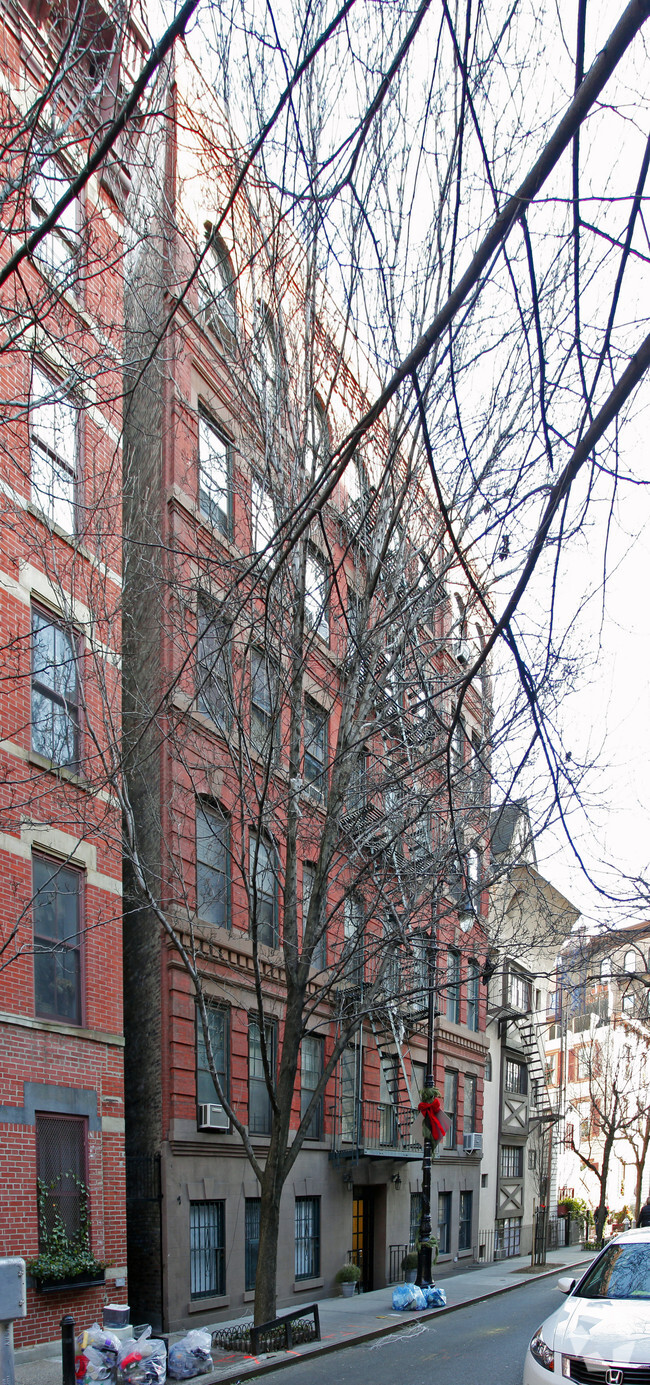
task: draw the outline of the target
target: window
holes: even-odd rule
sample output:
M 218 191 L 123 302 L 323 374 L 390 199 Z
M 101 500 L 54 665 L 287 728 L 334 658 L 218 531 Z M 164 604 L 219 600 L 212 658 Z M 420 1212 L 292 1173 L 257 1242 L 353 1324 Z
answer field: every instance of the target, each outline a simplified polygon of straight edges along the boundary
M 201 919 L 216 926 L 228 928 L 230 920 L 229 859 L 229 822 L 219 811 L 197 802 L 196 812 L 196 909 Z
M 449 949 L 447 956 L 447 1017 L 452 1023 L 460 1024 L 460 953 L 454 949 Z
M 78 224 L 79 204 L 76 198 L 60 215 L 55 226 L 43 239 L 34 252 L 35 259 L 43 269 L 53 275 L 60 282 L 74 280 L 78 240 Z M 31 199 L 31 231 L 35 230 L 51 212 L 56 204 L 69 188 L 70 180 L 52 158 L 45 158 L 33 181 Z
M 341 1108 L 341 1138 L 343 1142 L 352 1143 L 356 1141 L 357 1133 L 357 1050 L 351 1046 L 342 1051 L 340 1062 Z
M 395 1146 L 398 1138 L 397 1123 L 395 1105 L 395 1094 L 398 1088 L 398 1058 L 383 1053 L 380 1060 L 379 1119 L 379 1130 L 380 1146 Z
M 439 1254 L 449 1254 L 451 1245 L 451 1200 L 452 1196 L 451 1192 L 438 1192 L 438 1232 Z
M 252 547 L 254 553 L 263 552 L 271 542 L 275 534 L 277 525 L 273 497 L 270 491 L 265 488 L 261 482 L 254 477 L 251 486 L 251 503 Z
M 455 1149 L 456 1143 L 457 1110 L 458 1104 L 458 1073 L 453 1070 L 446 1070 L 444 1078 L 444 1110 L 450 1122 L 449 1128 L 445 1135 L 443 1146 L 446 1149 Z
M 305 466 L 308 478 L 312 478 L 328 459 L 330 454 L 329 432 L 325 412 L 318 399 L 314 399 L 312 406 L 308 413 L 305 446 Z
M 495 1223 L 495 1259 L 499 1259 L 514 1257 L 520 1254 L 521 1225 L 522 1217 L 508 1217 L 499 1219 Z
M 313 1093 L 317 1086 L 323 1070 L 323 1041 L 321 1037 L 307 1034 L 301 1042 L 301 1119 L 305 1114 Z M 323 1105 L 322 1095 L 311 1117 L 306 1133 L 308 1139 L 321 1140 L 323 1131 Z
M 79 757 L 79 727 L 77 653 L 74 637 L 51 617 L 33 607 L 32 612 L 32 647 L 31 740 L 32 750 L 58 765 L 76 769 Z
M 259 1197 L 245 1198 L 245 1291 L 251 1291 L 255 1289 L 257 1263 L 259 1246 L 261 1201 Z
M 508 980 L 508 998 L 511 1006 L 524 1012 L 530 1011 L 531 984 L 523 975 L 515 971 L 511 971 Z
M 519 1146 L 502 1145 L 500 1153 L 500 1174 L 502 1178 L 521 1178 L 523 1175 L 523 1147 Z
M 419 1239 L 422 1210 L 422 1196 L 421 1192 L 410 1193 L 409 1245 L 412 1248 Z
M 580 1137 L 580 1143 L 589 1142 L 591 1131 L 591 1126 L 589 1118 L 581 1118 L 579 1123 Z
M 190 1202 L 190 1298 L 197 1299 L 225 1295 L 225 1201 L 205 1201 L 201 1202 Z
M 625 953 L 624 962 L 624 972 L 628 974 L 634 973 L 636 970 L 636 966 L 637 958 L 636 953 L 632 948 Z
M 297 1197 L 295 1201 L 295 1280 L 319 1278 L 320 1272 L 320 1197 Z
M 42 1198 L 39 1219 L 39 1251 L 46 1251 L 49 1238 L 59 1222 L 63 1225 L 68 1241 L 79 1244 L 87 1242 L 87 1233 L 84 1226 L 87 1214 L 86 1169 L 86 1123 L 82 1118 L 43 1114 L 36 1114 L 36 1148 L 37 1176 L 45 1194 Z
M 311 965 L 323 971 L 327 964 L 326 928 L 325 924 L 326 904 L 323 900 L 323 906 L 320 911 L 320 916 L 317 923 L 317 930 L 320 934 L 316 939 L 312 953 Z M 303 940 L 309 913 L 316 871 L 316 867 L 309 863 L 303 863 L 302 880 L 302 906 Z
M 537 1150 L 533 1148 L 529 1148 L 528 1153 L 528 1170 L 534 1172 L 537 1168 Z
M 209 326 L 220 335 L 234 336 L 236 329 L 236 304 L 234 280 L 231 264 L 225 245 L 219 236 L 211 235 L 210 242 L 203 259 L 198 285 L 200 307 L 205 314 Z
M 218 430 L 213 422 L 203 410 L 199 408 L 198 425 L 199 505 L 201 512 L 226 535 L 230 533 L 230 445 Z
M 506 1057 L 505 1066 L 505 1091 L 508 1093 L 525 1095 L 528 1089 L 527 1080 L 527 1063 Z
M 57 386 L 34 365 L 32 373 L 30 408 L 31 499 L 50 523 L 58 524 L 68 535 L 74 533 L 78 444 L 78 410 L 62 386 Z
M 459 1250 L 470 1250 L 472 1246 L 472 1205 L 473 1199 L 471 1190 L 460 1192 L 459 1246 Z
M 218 618 L 209 604 L 199 600 L 197 612 L 197 642 L 196 689 L 198 710 L 208 716 L 224 731 L 230 727 L 232 705 L 230 689 L 229 660 L 229 627 L 226 622 Z
M 224 1096 L 228 1099 L 229 1017 L 227 1010 L 208 1004 L 207 1011 L 210 1040 L 214 1065 Z M 200 1012 L 197 1006 L 196 1020 L 197 1104 L 221 1104 L 217 1091 L 210 1072 Z
M 484 1079 L 487 1083 L 492 1081 L 492 1057 L 490 1053 L 487 1053 L 485 1058 Z
M 249 842 L 250 864 L 250 887 L 251 935 L 256 937 L 258 945 L 273 947 L 278 946 L 277 867 L 277 858 L 274 848 L 263 838 L 251 833 Z
M 364 810 L 368 801 L 368 757 L 366 752 L 362 751 L 355 757 L 351 771 L 347 795 L 347 799 L 350 812 L 358 813 Z
M 248 1041 L 248 1064 L 249 1130 L 251 1134 L 270 1134 L 272 1121 L 272 1105 L 264 1073 L 260 1028 L 258 1023 L 252 1016 L 249 1020 Z M 265 1039 L 268 1063 L 272 1080 L 275 1078 L 275 1046 L 276 1032 L 273 1022 L 265 1022 Z
M 314 702 L 306 700 L 304 712 L 304 779 L 312 795 L 318 798 L 325 798 L 327 785 L 326 774 L 328 717 L 326 712 Z
M 478 962 L 471 959 L 468 965 L 467 984 L 467 1027 L 474 1032 L 479 1030 L 479 985 L 480 971 Z
M 478 1081 L 476 1075 L 466 1074 L 464 1078 L 463 1134 L 476 1132 L 477 1126 L 476 1122 L 477 1116 L 477 1093 Z
M 485 1189 L 488 1185 L 488 1174 L 481 1174 L 481 1187 Z
M 277 677 L 275 667 L 267 657 L 259 651 L 253 650 L 251 654 L 251 740 L 253 747 L 263 754 L 270 755 L 274 754 L 277 746 L 276 711 L 275 706 L 277 695 Z
M 327 568 L 323 560 L 313 551 L 309 549 L 306 556 L 305 579 L 305 613 L 307 624 L 325 641 L 329 641 L 328 586 Z
M 478 911 L 480 904 L 480 877 L 481 873 L 480 860 L 480 855 L 476 849 L 472 848 L 466 852 L 466 882 L 469 906 Z
M 450 747 L 450 762 L 452 775 L 458 773 L 463 769 L 465 750 L 465 731 L 462 719 L 460 719 L 454 724 Z
M 269 308 L 262 302 L 257 302 L 255 316 L 255 339 L 253 347 L 254 360 L 253 364 L 255 384 L 266 410 L 272 410 L 275 406 L 279 380 L 279 352 L 275 325 Z
M 611 979 L 612 973 L 612 963 L 611 958 L 607 957 L 602 959 L 600 969 L 600 978 L 601 982 L 606 983 Z
M 363 904 L 360 898 L 354 895 L 349 895 L 344 898 L 344 953 L 350 959 L 344 974 L 353 986 L 362 986 L 364 978 L 364 969 L 363 946 L 365 923 Z
M 34 993 L 36 1015 L 72 1024 L 81 1024 L 80 931 L 80 900 L 81 872 L 36 855 L 33 860 Z

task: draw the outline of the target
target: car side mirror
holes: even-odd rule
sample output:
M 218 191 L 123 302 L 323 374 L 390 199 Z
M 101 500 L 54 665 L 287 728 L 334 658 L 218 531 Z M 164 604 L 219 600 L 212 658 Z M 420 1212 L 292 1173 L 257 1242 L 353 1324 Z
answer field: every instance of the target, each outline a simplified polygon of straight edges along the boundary
M 563 1294 L 569 1294 L 572 1290 L 577 1282 L 575 1278 L 571 1278 L 566 1276 L 560 1277 L 557 1282 L 557 1287 Z

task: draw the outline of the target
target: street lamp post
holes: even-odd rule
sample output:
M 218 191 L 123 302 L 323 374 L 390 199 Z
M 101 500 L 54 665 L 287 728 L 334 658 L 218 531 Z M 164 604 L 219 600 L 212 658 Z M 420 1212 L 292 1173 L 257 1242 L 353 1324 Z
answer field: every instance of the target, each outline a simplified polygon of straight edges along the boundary
M 433 1145 L 427 1122 L 423 1119 L 423 1149 L 421 1203 L 416 1284 L 421 1288 L 430 1284 L 432 1277 L 432 1247 L 430 1241 L 432 1232 L 431 1213 L 431 1172 Z M 425 1089 L 431 1089 L 434 1085 L 433 1063 L 434 1045 L 436 938 L 435 916 L 432 921 L 426 956 L 427 978 L 427 1051 Z

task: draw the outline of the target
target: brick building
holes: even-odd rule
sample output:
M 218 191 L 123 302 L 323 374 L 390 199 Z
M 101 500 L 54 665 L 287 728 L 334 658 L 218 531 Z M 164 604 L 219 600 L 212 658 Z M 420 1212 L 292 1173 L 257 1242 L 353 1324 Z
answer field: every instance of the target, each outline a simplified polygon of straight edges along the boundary
M 90 1322 L 105 1302 L 126 1297 L 121 916 L 121 818 L 114 788 L 120 753 L 122 222 L 127 176 L 117 160 L 96 177 L 2 291 L 4 335 L 0 363 L 2 398 L 0 599 L 4 688 L 1 758 L 0 905 L 3 993 L 0 1009 L 0 1147 L 3 1173 L 0 1194 L 0 1254 L 34 1257 L 69 1252 L 85 1265 L 80 1277 L 30 1282 L 27 1318 L 15 1324 L 17 1346 L 57 1337 L 63 1312 Z M 129 79 L 142 47 L 135 21 L 125 35 L 114 14 L 93 3 L 85 8 L 83 25 L 72 39 L 64 13 L 39 3 L 16 3 L 1 10 L 3 130 L 12 132 L 4 154 L 3 260 L 55 204 L 86 157 L 88 135 L 111 113 L 120 81 Z M 107 1266 L 98 1276 L 91 1273 L 94 1262 Z
M 426 997 L 430 974 L 437 994 L 435 1074 L 451 1122 L 433 1168 L 433 1223 L 439 1225 L 442 1258 L 472 1254 L 477 1231 L 485 1016 L 479 975 L 484 947 L 488 711 L 485 685 L 472 684 L 451 735 L 455 686 L 482 639 L 462 577 L 448 557 L 422 465 L 406 461 L 388 424 L 376 426 L 311 522 L 296 534 L 291 557 L 276 565 L 275 531 L 305 512 L 342 439 L 377 388 L 370 369 L 344 332 L 318 278 L 307 296 L 311 249 L 295 239 L 256 180 L 230 198 L 238 157 L 211 93 L 181 50 L 157 95 L 162 117 L 139 149 L 140 182 L 134 195 L 146 231 L 131 261 L 128 300 L 126 444 L 131 461 L 126 496 L 125 746 L 130 808 L 124 928 L 129 1261 L 132 1311 L 171 1330 L 247 1311 L 258 1277 L 262 1179 L 272 1157 L 285 1161 L 278 1207 L 278 1300 L 292 1305 L 331 1287 L 336 1269 L 352 1256 L 368 1289 L 400 1276 L 400 1257 L 418 1233 L 422 1126 L 416 1112 L 426 1064 Z M 450 823 L 446 790 L 449 748 L 455 811 Z M 428 971 L 431 924 L 436 934 L 435 974 Z

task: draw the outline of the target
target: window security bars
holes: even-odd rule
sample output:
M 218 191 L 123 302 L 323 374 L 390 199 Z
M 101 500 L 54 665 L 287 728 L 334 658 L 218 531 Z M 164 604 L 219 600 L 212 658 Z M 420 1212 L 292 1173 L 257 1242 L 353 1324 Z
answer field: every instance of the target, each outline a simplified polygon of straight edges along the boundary
M 225 1295 L 225 1201 L 190 1202 L 190 1295 L 192 1299 Z
M 298 1197 L 295 1201 L 295 1280 L 317 1278 L 320 1274 L 320 1197 Z

